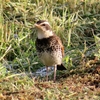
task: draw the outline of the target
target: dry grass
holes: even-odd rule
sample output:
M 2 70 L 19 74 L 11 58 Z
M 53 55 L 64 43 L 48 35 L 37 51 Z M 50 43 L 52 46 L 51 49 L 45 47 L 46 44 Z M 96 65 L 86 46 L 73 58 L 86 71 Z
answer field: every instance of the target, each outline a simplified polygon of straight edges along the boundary
M 91 68 L 86 69 L 86 67 L 84 70 L 79 68 L 75 70 L 71 70 L 70 72 L 61 74 L 56 78 L 58 78 L 55 84 L 51 81 L 47 81 L 49 82 L 37 80 L 34 78 L 30 78 L 26 76 L 24 76 L 24 78 L 20 76 L 21 77 L 16 76 L 9 78 L 6 77 L 5 79 L 1 80 L 0 81 L 0 90 L 2 91 L 0 95 L 0 100 L 19 100 L 38 100 L 36 99 L 43 100 L 99 100 L 100 98 L 100 65 L 92 67 L 92 71 Z

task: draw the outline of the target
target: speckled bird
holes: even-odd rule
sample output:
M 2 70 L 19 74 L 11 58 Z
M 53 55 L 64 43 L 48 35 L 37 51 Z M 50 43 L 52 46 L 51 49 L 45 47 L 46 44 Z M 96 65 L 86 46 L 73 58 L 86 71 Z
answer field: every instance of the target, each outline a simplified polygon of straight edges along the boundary
M 35 25 L 35 27 L 37 30 L 37 35 L 36 44 L 36 48 L 38 56 L 39 57 L 41 61 L 46 67 L 47 72 L 46 79 L 48 82 L 48 71 L 49 71 L 48 67 L 50 66 L 54 66 L 54 83 L 56 80 L 56 70 L 59 69 L 66 69 L 62 64 L 62 59 L 64 55 L 64 47 L 59 37 L 55 34 L 54 33 L 52 30 L 50 25 L 47 21 L 43 20 L 39 20 Z

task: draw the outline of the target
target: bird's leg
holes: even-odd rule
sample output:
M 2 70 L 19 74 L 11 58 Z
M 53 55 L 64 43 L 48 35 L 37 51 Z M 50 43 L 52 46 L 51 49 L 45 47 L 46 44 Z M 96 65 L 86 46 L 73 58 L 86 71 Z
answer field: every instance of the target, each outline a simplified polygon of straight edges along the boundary
M 48 70 L 49 70 L 47 65 L 46 68 L 46 81 L 48 81 Z
M 56 80 L 56 75 L 57 65 L 55 65 L 54 68 L 54 83 Z

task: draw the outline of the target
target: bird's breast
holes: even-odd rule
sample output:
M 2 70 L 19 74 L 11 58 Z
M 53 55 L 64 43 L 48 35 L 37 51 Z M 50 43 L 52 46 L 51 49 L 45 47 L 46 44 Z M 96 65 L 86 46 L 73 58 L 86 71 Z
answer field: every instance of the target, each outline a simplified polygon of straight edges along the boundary
M 59 64 L 57 65 L 61 64 L 62 60 L 61 52 L 59 50 L 58 52 L 54 51 L 50 52 L 49 51 L 46 51 L 39 53 L 39 55 L 38 55 L 40 59 L 43 63 L 44 65 L 49 66 L 53 66 L 57 64 Z
M 61 46 L 56 38 L 57 37 L 51 36 L 50 38 L 38 39 L 36 41 L 36 48 L 38 55 L 40 59 L 43 63 L 44 65 L 49 66 L 54 66 L 56 64 L 61 64 L 62 60 L 62 50 Z

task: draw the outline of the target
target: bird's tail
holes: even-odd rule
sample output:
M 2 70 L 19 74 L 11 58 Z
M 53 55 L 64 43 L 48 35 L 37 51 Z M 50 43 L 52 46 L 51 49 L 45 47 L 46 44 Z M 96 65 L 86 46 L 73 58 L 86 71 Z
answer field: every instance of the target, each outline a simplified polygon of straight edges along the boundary
M 66 69 L 62 63 L 61 65 L 57 65 L 57 70 L 66 70 Z

